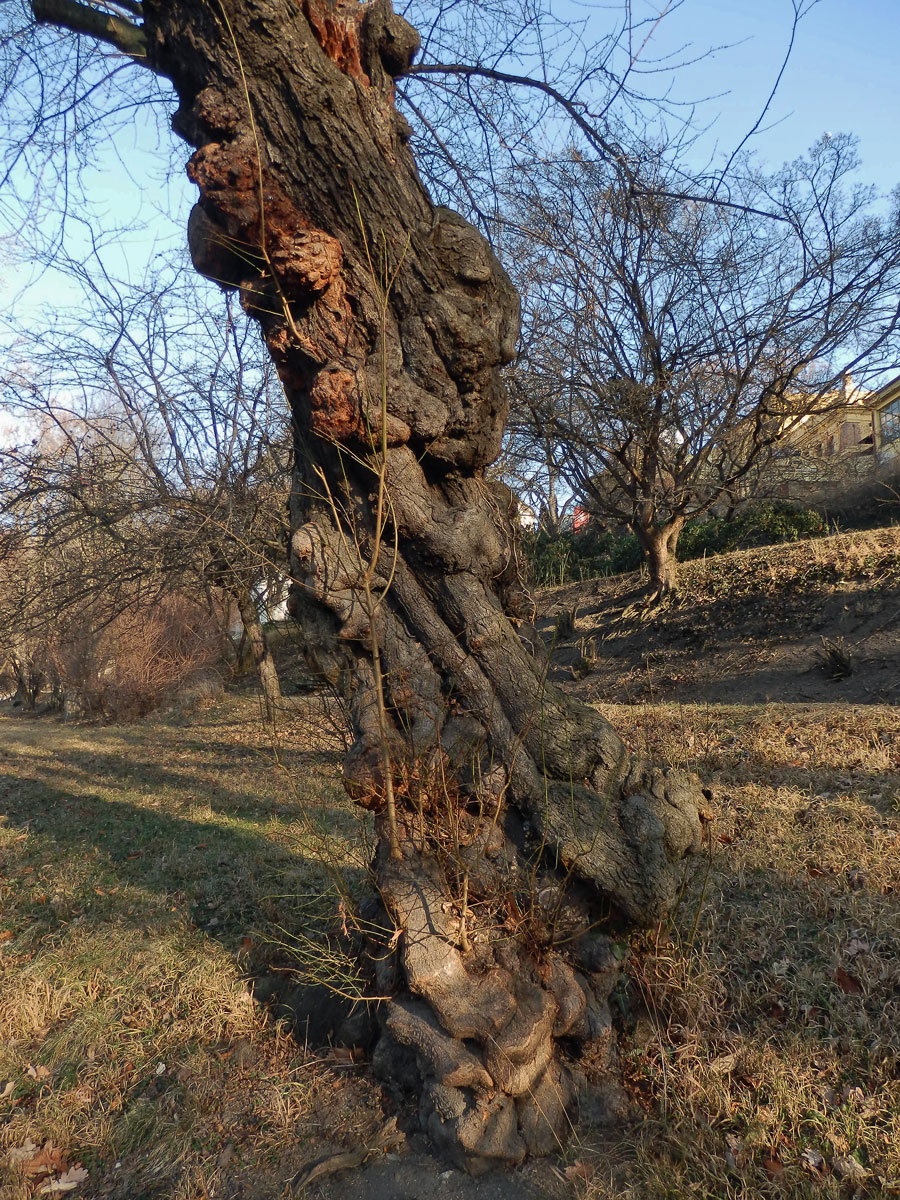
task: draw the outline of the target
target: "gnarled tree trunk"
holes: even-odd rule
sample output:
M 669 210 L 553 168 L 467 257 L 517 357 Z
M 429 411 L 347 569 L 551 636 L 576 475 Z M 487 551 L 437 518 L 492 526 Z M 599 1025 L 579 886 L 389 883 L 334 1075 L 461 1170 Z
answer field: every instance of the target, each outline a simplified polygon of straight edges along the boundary
M 499 370 L 514 354 L 519 321 L 518 297 L 485 240 L 457 214 L 432 204 L 415 171 L 407 124 L 394 107 L 392 78 L 405 72 L 419 38 L 384 0 L 144 0 L 144 31 L 150 66 L 173 80 L 181 101 L 174 126 L 196 149 L 187 170 L 201 192 L 188 232 L 197 269 L 240 290 L 245 306 L 258 317 L 292 406 L 296 441 L 292 554 L 294 602 L 321 654 L 350 665 L 356 741 L 344 767 L 347 789 L 377 813 L 382 838 L 373 869 L 384 908 L 400 934 L 394 975 L 382 955 L 378 984 L 394 991 L 379 1057 L 388 1073 L 398 1074 L 402 1046 L 415 1058 L 423 1124 L 437 1142 L 473 1169 L 550 1151 L 563 1142 L 570 1126 L 574 1090 L 556 1047 L 560 1036 L 610 1045 L 608 995 L 617 971 L 608 943 L 589 928 L 612 913 L 645 925 L 667 912 L 701 833 L 692 781 L 633 761 L 606 720 L 547 684 L 542 650 L 529 628 L 533 606 L 519 579 L 512 496 L 484 475 L 499 449 L 508 405 Z
M 684 524 L 684 518 L 675 518 L 662 526 L 651 525 L 646 527 L 636 526 L 637 536 L 646 555 L 651 588 L 654 594 L 659 597 L 669 595 L 677 590 L 678 581 L 676 552 L 678 539 Z

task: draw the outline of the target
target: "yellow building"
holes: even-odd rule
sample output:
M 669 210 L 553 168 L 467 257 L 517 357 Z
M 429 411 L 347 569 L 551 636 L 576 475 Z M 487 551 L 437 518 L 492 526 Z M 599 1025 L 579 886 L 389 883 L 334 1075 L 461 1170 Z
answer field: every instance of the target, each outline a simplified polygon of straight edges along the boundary
M 780 494 L 791 495 L 791 485 L 817 485 L 826 488 L 859 479 L 871 473 L 874 467 L 872 398 L 875 394 L 859 387 L 846 375 L 840 390 L 822 397 L 818 403 L 819 411 L 786 421 L 783 435 L 765 472 L 772 482 L 780 476 Z

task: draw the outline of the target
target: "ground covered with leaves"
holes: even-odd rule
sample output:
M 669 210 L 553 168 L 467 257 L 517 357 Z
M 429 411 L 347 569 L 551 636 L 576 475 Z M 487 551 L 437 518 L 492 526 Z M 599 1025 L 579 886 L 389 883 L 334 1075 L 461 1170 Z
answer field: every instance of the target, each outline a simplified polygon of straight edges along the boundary
M 900 1194 L 900 714 L 887 703 L 798 702 L 792 694 L 763 703 L 597 702 L 635 751 L 698 771 L 708 789 L 707 854 L 687 881 L 673 920 L 634 942 L 616 1008 L 627 1101 L 621 1128 L 603 1128 L 588 1103 L 564 1157 L 505 1176 L 472 1181 L 390 1136 L 392 1111 L 359 1054 L 314 1044 L 299 1033 L 283 1000 L 295 968 L 309 972 L 316 933 L 364 885 L 369 832 L 339 787 L 340 736 L 315 693 L 286 701 L 275 736 L 261 722 L 256 698 L 244 693 L 192 714 L 173 712 L 128 726 L 95 726 L 5 713 L 0 719 L 0 1194 L 14 1199 L 59 1193 L 86 1197 L 271 1198 L 294 1195 L 391 1200 L 423 1195 L 508 1200 L 518 1196 L 620 1200 L 784 1197 L 818 1200 Z M 343 1175 L 316 1174 L 316 1164 L 343 1154 L 347 1165 L 359 1163 Z M 310 982 L 331 971 L 344 991 L 354 985 L 336 958 Z M 887 566 L 871 565 L 873 593 Z
M 70 726 L 49 719 L 0 719 L 0 1030 L 0 1125 L 9 1197 L 39 1194 L 75 1182 L 80 1195 L 192 1197 L 241 1193 L 241 1177 L 254 1180 L 247 1195 L 277 1195 L 316 1142 L 365 1139 L 383 1121 L 376 1093 L 361 1071 L 337 1069 L 299 1044 L 250 992 L 258 962 L 282 959 L 277 948 L 315 907 L 337 907 L 335 872 L 358 878 L 367 856 L 360 826 L 338 786 L 337 747 L 276 754 L 251 698 L 187 719 L 173 716 L 122 727 Z M 309 743 L 315 712 L 299 709 L 281 721 L 285 741 Z
M 680 592 L 663 604 L 646 607 L 646 581 L 639 573 L 592 580 L 548 590 L 539 597 L 540 624 L 553 649 L 551 676 L 590 702 L 615 701 L 630 703 L 663 700 L 718 703 L 765 703 L 775 700 L 897 704 L 900 700 L 900 526 L 735 552 L 679 564 Z
M 696 769 L 710 786 L 707 863 L 685 892 L 673 922 L 648 936 L 632 956 L 622 1052 L 632 1099 L 645 1118 L 612 1154 L 618 1168 L 610 1172 L 602 1154 L 589 1160 L 594 1197 L 680 1197 L 832 1197 L 900 1194 L 900 712 L 890 706 L 776 705 L 760 706 L 604 706 L 633 749 Z

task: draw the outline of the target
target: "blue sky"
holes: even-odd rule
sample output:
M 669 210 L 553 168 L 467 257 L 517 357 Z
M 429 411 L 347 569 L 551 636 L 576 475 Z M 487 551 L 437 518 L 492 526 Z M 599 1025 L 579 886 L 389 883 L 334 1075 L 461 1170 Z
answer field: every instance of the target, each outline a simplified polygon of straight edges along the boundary
M 898 119 L 897 47 L 900 43 L 900 3 L 896 0 L 820 0 L 800 22 L 791 59 L 766 121 L 767 128 L 752 143 L 759 154 L 773 165 L 795 158 L 824 132 L 852 132 L 860 137 L 861 177 L 887 192 L 900 182 L 900 123 Z M 716 118 L 705 145 L 731 149 L 755 120 L 773 84 L 787 48 L 792 18 L 791 0 L 687 0 L 663 18 L 645 52 L 648 57 L 676 54 L 684 46 L 683 58 L 717 46 L 727 47 L 674 75 L 676 94 L 687 100 L 713 96 L 697 115 L 703 125 Z M 609 17 L 607 8 L 564 0 L 567 9 L 590 17 L 601 31 Z M 633 0 L 635 15 L 660 11 L 665 0 Z
M 900 44 L 900 2 L 896 0 L 820 0 L 800 24 L 795 49 L 763 130 L 751 144 L 772 166 L 801 154 L 821 133 L 853 132 L 860 137 L 861 177 L 886 192 L 900 182 L 900 124 L 897 119 L 896 47 Z M 714 124 L 703 141 L 704 153 L 731 149 L 757 117 L 781 64 L 791 28 L 791 0 L 684 0 L 661 20 L 643 54 L 643 64 L 670 54 L 676 62 L 719 46 L 726 47 L 690 66 L 645 80 L 650 90 L 671 86 L 681 100 L 709 98 L 697 113 L 700 125 Z M 117 158 L 108 148 L 98 148 L 96 167 L 86 180 L 93 207 L 91 225 L 100 230 L 116 214 L 127 213 L 131 229 L 116 236 L 107 257 L 114 274 L 139 280 L 156 254 L 167 258 L 180 243 L 194 191 L 179 168 L 165 181 L 165 151 L 161 159 L 147 115 L 131 137 L 117 146 Z M 60 305 L 76 301 L 73 287 L 49 271 L 30 287 L 24 287 L 34 273 L 9 261 L 0 270 L 7 292 L 18 292 L 17 315 L 46 319 Z M 553 9 L 565 18 L 588 19 L 599 37 L 609 26 L 611 6 L 579 0 L 557 0 Z M 636 18 L 658 13 L 666 0 L 631 0 Z

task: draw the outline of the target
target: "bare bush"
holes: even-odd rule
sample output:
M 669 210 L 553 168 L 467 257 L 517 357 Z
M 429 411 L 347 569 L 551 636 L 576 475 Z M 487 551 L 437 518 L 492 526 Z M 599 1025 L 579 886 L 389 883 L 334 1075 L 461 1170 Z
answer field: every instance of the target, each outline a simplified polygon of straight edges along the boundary
M 70 699 L 74 699 L 85 713 L 109 720 L 125 720 L 146 715 L 201 678 L 207 678 L 220 657 L 220 632 L 213 614 L 188 596 L 165 596 L 148 610 L 137 607 L 125 611 L 97 631 L 90 628 L 88 617 L 80 637 L 73 632 L 55 649 L 56 669 L 63 693 Z

